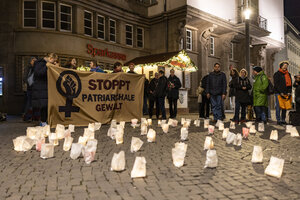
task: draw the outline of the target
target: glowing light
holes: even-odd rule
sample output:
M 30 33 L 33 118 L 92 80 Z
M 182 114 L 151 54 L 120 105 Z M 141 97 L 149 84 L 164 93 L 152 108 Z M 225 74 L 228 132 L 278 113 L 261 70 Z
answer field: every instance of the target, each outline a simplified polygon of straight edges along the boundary
M 248 20 L 250 19 L 250 16 L 252 12 L 251 11 L 248 7 L 244 12 L 245 19 Z

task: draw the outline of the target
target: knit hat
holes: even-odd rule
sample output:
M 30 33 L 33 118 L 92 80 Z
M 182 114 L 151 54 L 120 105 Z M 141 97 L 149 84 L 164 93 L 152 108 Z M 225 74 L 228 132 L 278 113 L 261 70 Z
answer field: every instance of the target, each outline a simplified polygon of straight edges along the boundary
M 258 73 L 262 71 L 263 70 L 262 67 L 258 66 L 253 66 L 253 70 L 257 72 Z

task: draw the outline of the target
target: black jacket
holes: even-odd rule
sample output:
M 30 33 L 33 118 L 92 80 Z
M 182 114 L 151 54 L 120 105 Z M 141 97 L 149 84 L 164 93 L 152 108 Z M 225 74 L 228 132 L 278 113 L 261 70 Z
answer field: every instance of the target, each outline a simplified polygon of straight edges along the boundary
M 149 91 L 149 98 L 150 100 L 154 100 L 156 96 L 155 92 L 156 90 L 157 84 L 158 86 L 158 80 L 160 79 L 153 78 L 150 82 L 148 89 Z
M 156 88 L 155 91 L 155 95 L 158 97 L 165 97 L 167 93 L 168 85 L 168 80 L 166 76 L 163 76 L 158 79 L 158 83 Z
M 232 85 L 233 83 L 233 88 L 235 88 L 235 95 L 236 101 L 238 101 L 240 103 L 249 104 L 251 103 L 251 99 L 249 93 L 249 89 L 250 91 L 252 87 L 250 81 L 247 77 L 244 78 L 240 77 L 235 78 L 237 79 L 233 79 Z M 246 89 L 241 89 L 244 87 L 246 87 Z
M 286 85 L 285 76 L 284 74 L 279 71 L 277 71 L 274 75 L 273 77 L 274 81 L 274 90 L 275 94 L 279 94 L 281 93 L 285 94 L 292 93 L 292 86 L 287 87 Z M 292 82 L 292 79 L 290 73 L 289 74 L 291 80 Z
M 300 82 L 296 82 L 296 80 L 293 85 L 295 88 L 295 101 L 296 103 L 300 104 Z
M 201 81 L 201 86 L 204 90 L 202 94 L 203 95 L 205 95 L 206 97 L 207 92 L 206 91 L 207 87 L 207 83 L 209 74 L 208 74 L 204 76 Z
M 30 63 L 29 65 L 25 67 L 24 72 L 23 79 L 23 83 L 27 85 L 27 89 L 28 91 L 32 90 L 32 86 L 30 86 L 29 87 L 28 82 L 27 80 L 30 74 L 33 73 L 33 65 L 32 67 Z
M 148 97 L 149 93 L 149 82 L 147 78 L 145 78 L 144 87 L 144 96 Z
M 169 76 L 168 81 L 169 81 L 168 90 L 168 94 L 167 98 L 170 99 L 179 99 L 179 88 L 181 88 L 181 83 L 179 78 L 175 75 L 172 77 L 173 76 Z M 174 84 L 175 87 L 173 88 L 171 88 L 171 83 Z
M 47 107 L 48 103 L 48 96 L 47 77 L 47 68 L 46 63 L 47 63 L 43 58 L 38 60 L 37 60 L 34 65 L 34 82 L 32 88 L 33 93 L 32 94 L 32 101 L 33 107 L 41 108 L 43 107 Z
M 205 91 L 211 95 L 220 95 L 227 94 L 226 90 L 227 88 L 227 84 L 226 75 L 222 72 L 217 72 L 219 73 L 213 72 L 211 72 L 208 77 L 207 86 Z
M 236 89 L 234 85 L 235 84 L 239 81 L 239 76 L 235 77 L 232 77 L 232 79 L 229 83 L 229 97 L 237 96 L 236 95 Z

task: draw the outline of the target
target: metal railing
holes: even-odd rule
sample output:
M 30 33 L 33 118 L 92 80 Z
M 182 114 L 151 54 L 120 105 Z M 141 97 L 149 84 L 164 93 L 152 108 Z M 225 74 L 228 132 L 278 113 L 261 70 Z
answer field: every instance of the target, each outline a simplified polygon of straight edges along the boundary
M 258 16 L 259 27 L 263 29 L 267 30 L 267 19 L 262 17 L 263 16 Z

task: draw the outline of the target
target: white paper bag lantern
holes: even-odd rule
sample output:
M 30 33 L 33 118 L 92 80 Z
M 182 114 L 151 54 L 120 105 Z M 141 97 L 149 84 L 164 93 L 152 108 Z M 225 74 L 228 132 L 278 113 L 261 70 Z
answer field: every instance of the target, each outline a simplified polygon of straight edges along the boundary
M 281 177 L 283 170 L 284 163 L 284 159 L 282 159 L 275 157 L 271 156 L 269 164 L 265 170 L 265 174 L 279 178 Z
M 260 132 L 264 132 L 265 128 L 264 130 L 264 123 L 259 123 L 258 126 L 258 131 Z
M 214 147 L 214 143 L 211 137 L 207 136 L 206 137 L 204 144 L 204 150 L 207 150 L 215 148 Z
M 220 120 L 217 120 L 217 123 L 214 125 L 218 128 L 219 127 L 220 123 L 224 123 Z
M 131 178 L 137 178 L 146 177 L 146 161 L 145 157 L 136 157 L 133 168 L 131 172 Z
M 214 132 L 214 128 L 216 128 L 212 125 L 209 125 L 208 128 L 208 132 L 209 134 L 213 134 Z
M 181 140 L 183 141 L 187 140 L 188 136 L 188 129 L 184 127 L 182 127 L 181 130 Z
M 219 131 L 223 131 L 224 129 L 224 123 L 222 122 L 220 122 L 219 127 Z
M 86 164 L 90 164 L 93 160 L 94 162 L 96 150 L 97 149 L 97 145 L 98 141 L 96 139 L 92 139 L 88 141 L 85 147 L 82 148 L 82 153 Z
M 114 118 L 111 122 L 110 128 L 111 127 L 116 127 L 117 126 L 117 122 Z M 137 120 L 137 119 L 136 118 L 136 120 Z
M 243 127 L 242 129 L 242 133 L 244 138 L 248 138 L 250 130 L 248 129 L 250 128 Z
M 254 146 L 252 155 L 252 159 L 251 162 L 254 163 L 262 163 L 263 161 L 263 154 L 262 147 L 260 146 Z
M 64 143 L 63 146 L 63 150 L 65 151 L 69 151 L 71 149 L 72 143 L 74 138 L 70 137 L 65 137 Z
M 167 120 L 162 120 L 161 123 L 161 125 L 166 124 L 167 124 Z
M 184 164 L 184 160 L 186 153 L 184 150 L 175 148 L 172 148 L 172 154 L 173 164 L 177 167 L 182 167 Z
M 73 143 L 71 147 L 71 150 L 70 155 L 71 159 L 75 159 L 74 160 L 78 158 L 82 152 L 83 145 L 79 143 Z
M 206 154 L 206 160 L 204 168 L 213 168 L 217 167 L 218 163 L 218 159 L 217 157 L 216 150 L 208 150 Z
M 184 151 L 185 153 L 187 151 L 187 147 L 188 145 L 183 142 L 177 142 L 176 144 L 175 142 L 175 147 L 176 149 L 180 149 Z
M 144 123 L 147 125 L 148 125 L 147 120 L 146 118 L 141 118 L 141 124 Z
M 35 144 L 35 140 L 33 140 L 26 136 L 20 136 L 18 137 L 14 139 L 13 138 L 14 150 L 17 151 L 26 151 L 31 150 L 34 144 Z
M 147 141 L 150 142 L 155 142 L 156 137 L 156 133 L 155 130 L 151 129 L 149 129 L 147 136 Z
M 36 127 L 27 127 L 26 133 L 27 137 L 33 140 L 37 139 L 36 138 L 37 132 L 38 131 Z
M 147 135 L 147 125 L 146 124 L 142 124 L 141 127 L 141 135 Z
M 234 142 L 236 135 L 234 133 L 230 132 L 229 132 L 226 139 L 226 143 L 228 144 L 232 144 Z
M 118 152 L 120 153 L 114 153 L 111 163 L 111 171 L 121 171 L 125 170 L 125 163 L 126 165 L 125 158 L 125 152 L 123 151 Z
M 194 121 L 194 125 L 197 127 L 200 127 L 200 120 L 198 119 Z
M 115 136 L 116 142 L 116 144 L 122 144 L 123 142 L 123 138 L 124 132 L 122 127 L 120 126 L 121 127 L 117 128 L 117 131 Z
M 52 144 L 43 144 L 41 150 L 40 157 L 44 159 L 50 158 L 54 157 L 54 145 Z
M 296 127 L 292 127 L 291 132 L 290 130 L 291 137 L 299 137 L 299 134 Z
M 233 145 L 240 146 L 241 146 L 242 142 L 242 136 L 240 133 L 236 135 L 234 139 Z
M 185 121 L 185 118 L 181 118 L 181 125 L 184 125 Z
M 103 124 L 99 122 L 95 122 L 94 125 L 94 127 L 95 131 L 100 130 L 100 129 L 102 125 Z
M 254 123 L 252 122 L 247 122 L 245 123 L 247 128 L 251 128 L 249 127 Z
M 231 121 L 230 124 L 230 129 L 235 129 L 236 127 L 235 126 L 235 122 Z
M 255 125 L 251 125 L 250 127 L 250 131 L 249 132 L 253 134 L 257 133 L 256 132 L 256 130 Z
M 138 123 L 137 125 L 138 119 L 131 119 L 131 125 L 133 128 L 138 127 Z
M 88 138 L 86 137 L 80 136 L 78 140 L 78 143 L 82 145 L 83 146 L 85 146 L 88 140 Z
M 84 132 L 83 137 L 90 139 L 94 139 L 95 137 L 94 127 L 90 128 L 84 128 Z
M 204 127 L 205 129 L 209 127 L 209 119 L 205 119 L 204 122 Z
M 160 121 L 162 120 L 158 120 L 158 127 L 161 127 L 162 122 Z
M 270 136 L 270 140 L 274 140 L 277 141 L 278 139 L 278 131 L 276 130 L 272 130 Z
M 173 118 L 171 122 L 169 125 L 173 127 L 176 127 L 178 125 L 178 121 L 177 120 L 173 120 Z
M 286 125 L 286 133 L 291 133 L 291 131 L 293 127 L 292 125 Z
M 88 125 L 88 129 L 92 130 L 90 131 L 95 131 L 95 124 L 93 123 L 89 123 Z
M 63 139 L 65 135 L 65 129 L 64 125 L 58 124 L 56 126 L 55 132 L 57 135 L 57 139 Z
M 57 133 L 50 133 L 49 138 L 49 143 L 55 145 L 53 146 L 58 146 L 59 144 L 58 137 Z
M 140 151 L 139 150 L 142 146 L 143 145 L 143 141 L 140 139 L 136 137 L 132 137 L 131 144 L 131 150 L 132 154 L 134 152 Z
M 115 136 L 118 130 L 117 131 L 117 126 L 113 127 L 110 127 L 108 130 L 107 136 L 112 137 L 110 138 L 114 140 L 115 138 Z
M 125 124 L 126 122 L 125 121 L 121 121 L 120 124 L 123 128 L 124 129 L 125 128 Z
M 41 151 L 42 145 L 45 144 L 45 139 L 46 138 L 42 137 L 40 138 L 39 138 L 35 140 L 36 142 L 36 149 L 37 151 Z
M 68 130 L 71 132 L 75 132 L 75 125 L 69 124 L 68 126 Z
M 191 123 L 191 119 L 186 119 L 183 125 L 183 127 L 189 128 Z
M 41 131 L 41 136 L 46 137 L 48 137 L 50 133 L 50 125 L 47 125 L 43 127 L 39 126 L 37 127 L 39 127 L 39 131 Z
M 229 132 L 229 128 L 225 128 L 223 131 L 222 138 L 225 139 L 226 139 Z
M 151 126 L 152 126 L 152 119 L 147 119 L 148 125 Z
M 167 124 L 162 124 L 162 129 L 164 133 L 168 133 L 169 127 L 169 125 Z

